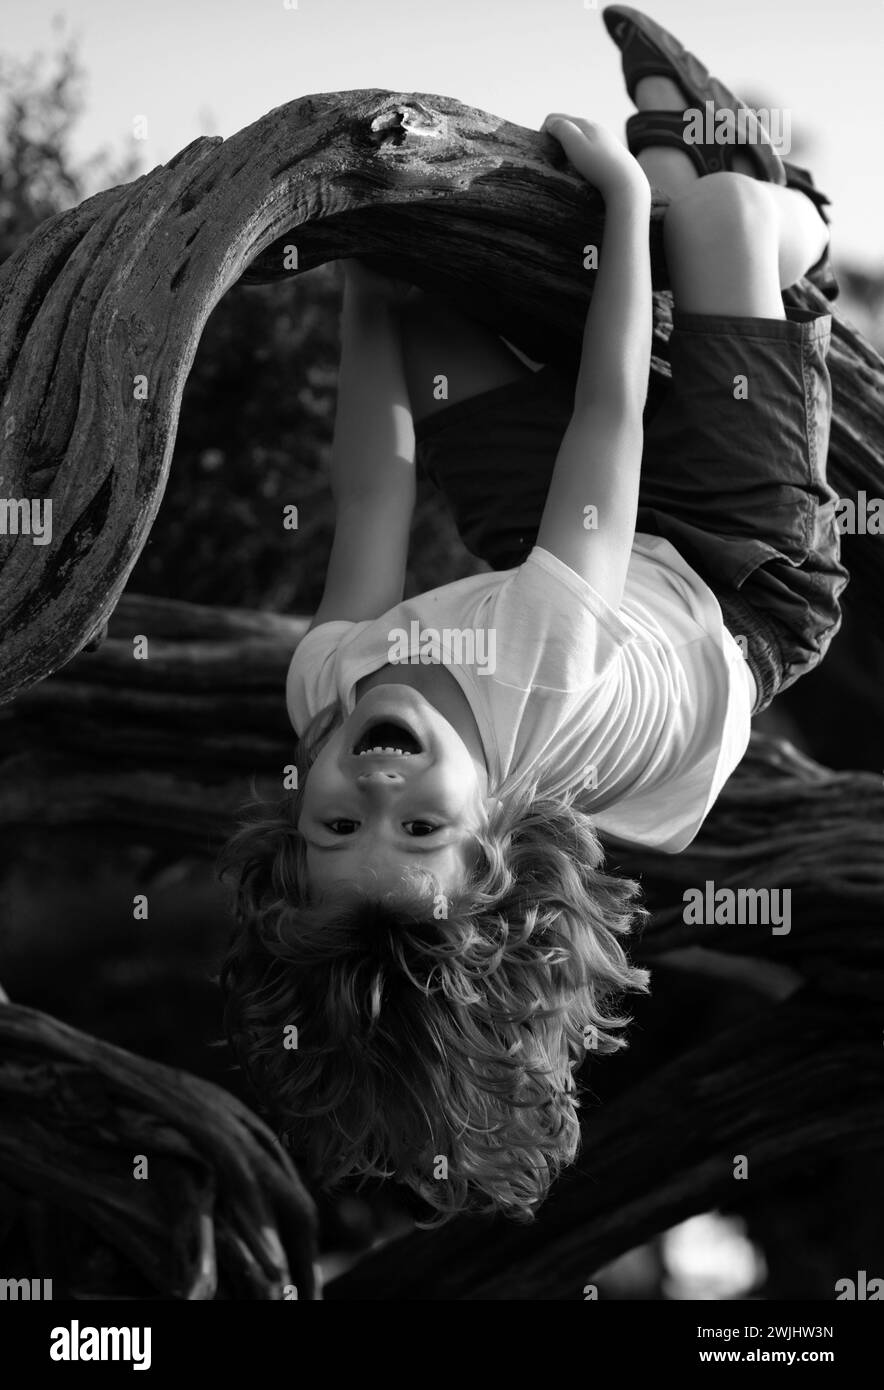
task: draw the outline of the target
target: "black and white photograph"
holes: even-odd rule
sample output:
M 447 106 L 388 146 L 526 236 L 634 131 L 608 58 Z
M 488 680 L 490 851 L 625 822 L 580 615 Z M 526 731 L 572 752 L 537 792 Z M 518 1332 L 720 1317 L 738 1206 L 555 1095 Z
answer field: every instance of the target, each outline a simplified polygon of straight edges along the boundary
M 20 1375 L 223 1373 L 241 1331 L 250 1375 L 292 1372 L 292 1341 L 315 1325 L 310 1312 L 189 1314 L 176 1303 L 580 1302 L 594 1370 L 817 1363 L 853 1375 L 875 1346 L 884 1296 L 884 174 L 880 151 L 884 4 L 644 0 L 645 8 L 571 0 L 222 0 L 4 0 L 0 58 L 0 1337 Z M 320 1326 L 346 1344 L 351 1320 L 330 1312 Z

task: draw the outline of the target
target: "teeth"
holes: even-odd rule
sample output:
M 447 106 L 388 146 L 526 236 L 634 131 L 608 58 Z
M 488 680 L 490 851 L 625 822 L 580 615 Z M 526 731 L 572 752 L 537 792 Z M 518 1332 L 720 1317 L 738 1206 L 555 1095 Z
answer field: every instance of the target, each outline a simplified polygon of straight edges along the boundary
M 362 750 L 357 756 L 365 756 L 373 754 L 395 754 L 406 757 L 412 756 L 410 752 L 407 752 L 399 748 L 378 746 Z

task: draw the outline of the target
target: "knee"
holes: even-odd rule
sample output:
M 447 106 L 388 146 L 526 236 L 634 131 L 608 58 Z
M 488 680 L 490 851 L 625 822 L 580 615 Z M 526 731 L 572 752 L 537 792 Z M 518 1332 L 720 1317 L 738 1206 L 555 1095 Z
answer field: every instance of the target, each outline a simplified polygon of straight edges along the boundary
M 702 177 L 684 194 L 672 202 L 667 212 L 665 222 L 667 236 L 675 235 L 682 241 L 709 243 L 712 238 L 716 243 L 737 239 L 760 238 L 776 229 L 776 215 L 768 184 L 741 173 L 721 172 Z

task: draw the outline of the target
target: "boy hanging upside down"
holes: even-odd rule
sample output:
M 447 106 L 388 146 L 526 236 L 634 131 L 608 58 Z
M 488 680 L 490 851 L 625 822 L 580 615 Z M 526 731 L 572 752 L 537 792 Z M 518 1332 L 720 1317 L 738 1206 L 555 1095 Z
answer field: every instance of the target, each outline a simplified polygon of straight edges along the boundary
M 730 147 L 686 144 L 684 111 L 712 101 L 753 128 L 743 106 L 669 35 L 638 12 L 614 6 L 604 12 L 639 113 L 626 126 L 631 152 L 598 124 L 553 113 L 543 126 L 607 203 L 604 240 L 576 378 L 528 367 L 495 334 L 445 305 L 348 262 L 332 478 L 338 520 L 322 603 L 290 666 L 286 700 L 299 740 L 299 789 L 233 838 L 224 862 L 237 871 L 237 931 L 223 974 L 228 1030 L 249 1077 L 304 1166 L 327 1183 L 351 1175 L 395 1176 L 444 1215 L 468 1208 L 530 1214 L 579 1145 L 574 1073 L 587 1045 L 602 1053 L 623 1045 L 619 995 L 648 985 L 624 952 L 624 937 L 642 916 L 636 883 L 606 872 L 598 836 L 675 853 L 688 846 L 747 746 L 751 714 L 820 661 L 840 623 L 841 568 L 834 495 L 825 478 L 830 413 L 829 314 L 785 309 L 781 291 L 808 273 L 832 296 L 824 196 L 763 139 Z M 466 545 L 493 570 L 403 601 L 416 455 L 450 502 Z M 652 323 L 649 241 L 650 183 L 669 194 L 663 237 L 675 308 L 670 385 L 654 403 L 647 400 Z M 420 634 L 421 649 L 403 661 L 402 634 Z M 432 394 L 439 373 L 449 380 L 446 402 Z M 282 1045 L 290 1024 L 298 1028 L 297 1050 Z M 482 667 L 463 653 L 495 653 Z

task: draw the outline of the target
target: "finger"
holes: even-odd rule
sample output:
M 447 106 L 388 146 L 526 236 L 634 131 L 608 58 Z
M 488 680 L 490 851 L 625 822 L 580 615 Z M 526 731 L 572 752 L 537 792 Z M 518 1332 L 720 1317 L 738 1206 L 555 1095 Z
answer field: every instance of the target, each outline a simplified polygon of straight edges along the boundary
M 560 125 L 568 122 L 573 123 L 574 118 L 565 113 L 557 112 L 552 112 L 547 115 L 541 128 L 551 130 Z
M 577 116 L 567 117 L 582 133 L 588 136 L 592 136 L 597 132 L 598 128 L 597 124 L 585 118 Z
M 561 121 L 567 122 L 588 133 L 590 133 L 599 128 L 596 122 L 593 122 L 581 116 L 560 112 L 550 112 L 545 119 L 544 125 Z
M 557 139 L 567 154 L 571 156 L 578 151 L 586 149 L 587 138 L 583 131 L 568 118 L 560 118 L 550 133 Z

